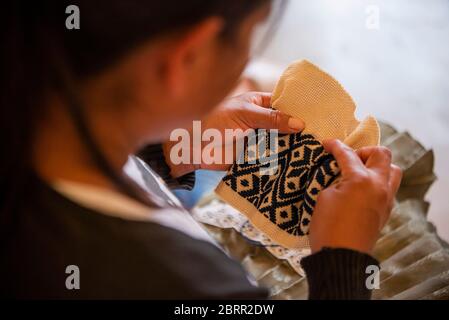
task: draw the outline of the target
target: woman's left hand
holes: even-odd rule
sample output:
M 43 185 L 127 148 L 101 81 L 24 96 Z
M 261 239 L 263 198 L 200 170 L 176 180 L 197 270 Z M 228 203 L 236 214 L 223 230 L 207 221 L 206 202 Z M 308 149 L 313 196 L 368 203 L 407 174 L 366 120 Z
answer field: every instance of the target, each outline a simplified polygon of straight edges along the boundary
M 191 154 L 190 159 L 190 163 L 176 164 L 171 161 L 172 157 L 171 152 L 172 147 L 179 143 L 170 141 L 164 144 L 164 153 L 166 161 L 170 167 L 172 176 L 178 177 L 196 169 L 223 170 L 227 170 L 235 160 L 235 155 L 239 152 L 236 149 L 236 142 L 248 135 L 247 129 L 277 129 L 279 133 L 295 133 L 304 130 L 304 121 L 294 118 L 277 110 L 271 109 L 271 94 L 260 92 L 248 92 L 225 100 L 222 104 L 215 109 L 204 119 L 200 123 L 202 141 L 196 145 L 192 140 L 194 129 L 189 130 L 191 134 L 190 147 Z M 197 153 L 196 159 L 202 159 L 194 164 L 193 158 L 193 153 Z M 232 151 L 233 158 L 225 156 Z

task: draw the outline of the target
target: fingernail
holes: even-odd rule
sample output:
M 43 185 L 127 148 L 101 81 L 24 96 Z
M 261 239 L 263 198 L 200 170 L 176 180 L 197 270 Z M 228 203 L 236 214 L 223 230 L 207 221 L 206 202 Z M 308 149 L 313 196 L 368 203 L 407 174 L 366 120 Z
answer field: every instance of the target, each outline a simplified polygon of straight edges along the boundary
M 289 128 L 295 131 L 300 131 L 304 129 L 305 125 L 303 121 L 299 119 L 291 117 L 290 119 L 289 117 L 288 124 Z
M 342 142 L 338 139 L 331 139 L 327 138 L 329 139 L 324 139 L 322 142 L 322 144 L 326 151 L 328 151 L 331 147 L 333 143 L 340 143 Z

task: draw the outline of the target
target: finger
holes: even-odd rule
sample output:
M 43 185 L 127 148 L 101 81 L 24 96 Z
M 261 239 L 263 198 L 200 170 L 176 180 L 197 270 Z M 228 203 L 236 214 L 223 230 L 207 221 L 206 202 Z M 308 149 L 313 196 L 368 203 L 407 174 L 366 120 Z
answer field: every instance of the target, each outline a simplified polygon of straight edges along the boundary
M 396 194 L 400 186 L 402 175 L 402 171 L 399 167 L 395 165 L 391 165 L 390 168 L 391 172 L 390 173 L 390 177 L 388 185 L 390 198 L 388 200 L 388 210 L 387 210 L 382 218 L 381 224 L 383 227 L 388 220 L 388 219 L 391 213 L 391 211 L 394 205 L 394 202 Z
M 371 155 L 376 147 L 372 146 L 368 147 L 363 147 L 357 150 L 356 151 L 357 155 L 359 156 L 363 163 L 366 163 L 367 160 Z
M 390 167 L 389 187 L 392 195 L 394 197 L 399 189 L 401 183 L 402 177 L 402 170 L 397 166 L 393 164 Z
M 376 146 L 371 147 L 366 147 L 360 148 L 357 152 L 362 161 L 366 166 L 368 168 L 376 170 L 377 172 L 384 176 L 385 180 L 388 181 L 390 173 L 391 157 L 391 152 L 388 148 Z
M 388 182 L 390 178 L 391 167 L 391 163 L 392 157 L 391 152 L 388 148 L 384 147 L 375 147 L 367 159 L 365 163 L 366 167 L 377 172 L 377 173 L 383 177 L 385 183 L 389 183 Z
M 250 102 L 261 107 L 266 108 L 270 108 L 271 106 L 271 100 L 272 94 L 269 92 L 250 92 Z
M 245 111 L 245 117 L 247 125 L 251 128 L 270 129 L 278 129 L 280 133 L 293 133 L 298 132 L 303 130 L 305 125 L 303 121 L 299 119 L 291 117 L 280 111 L 261 107 L 255 105 Z
M 364 166 L 361 160 L 354 150 L 353 150 L 340 141 L 335 139 L 329 139 L 322 142 L 322 143 L 326 151 L 334 156 L 336 160 L 341 171 L 342 177 L 348 176 L 355 172 L 357 172 L 364 168 Z

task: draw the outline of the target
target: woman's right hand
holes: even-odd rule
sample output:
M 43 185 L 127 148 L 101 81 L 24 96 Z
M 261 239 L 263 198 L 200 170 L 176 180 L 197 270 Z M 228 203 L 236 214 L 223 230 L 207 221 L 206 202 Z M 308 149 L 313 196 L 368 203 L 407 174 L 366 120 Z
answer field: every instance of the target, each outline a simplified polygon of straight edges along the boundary
M 320 193 L 316 204 L 309 232 L 309 236 L 312 252 L 316 252 L 326 247 L 351 249 L 370 254 L 379 236 L 381 230 L 389 216 L 394 202 L 394 198 L 400 184 L 402 173 L 399 167 L 391 164 L 391 153 L 386 147 L 369 147 L 361 148 L 356 152 L 337 140 L 328 140 L 323 142 L 325 149 L 335 157 L 341 171 L 341 176 L 337 182 Z

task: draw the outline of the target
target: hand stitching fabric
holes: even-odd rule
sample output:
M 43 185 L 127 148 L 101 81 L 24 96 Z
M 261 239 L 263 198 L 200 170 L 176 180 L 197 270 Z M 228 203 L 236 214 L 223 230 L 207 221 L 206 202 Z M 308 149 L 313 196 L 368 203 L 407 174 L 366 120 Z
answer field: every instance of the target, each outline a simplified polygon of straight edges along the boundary
M 224 200 L 248 217 L 253 224 L 275 242 L 288 248 L 308 248 L 308 228 L 319 192 L 334 182 L 338 176 L 339 170 L 336 162 L 332 156 L 326 153 L 321 143 L 323 139 L 334 138 L 340 139 L 349 146 L 356 149 L 366 146 L 379 145 L 380 133 L 376 119 L 370 116 L 359 122 L 354 115 L 356 107 L 352 99 L 336 80 L 308 61 L 299 61 L 290 65 L 278 81 L 272 97 L 272 107 L 304 121 L 306 126 L 302 133 L 279 135 L 274 138 L 269 135 L 263 135 L 267 149 L 273 151 L 270 147 L 274 145 L 276 154 L 269 157 L 254 152 L 253 144 L 260 140 L 261 135 L 260 130 L 254 141 L 248 140 L 242 155 L 243 159 L 234 163 L 215 191 Z M 277 171 L 267 175 L 261 169 L 272 166 L 275 160 Z

